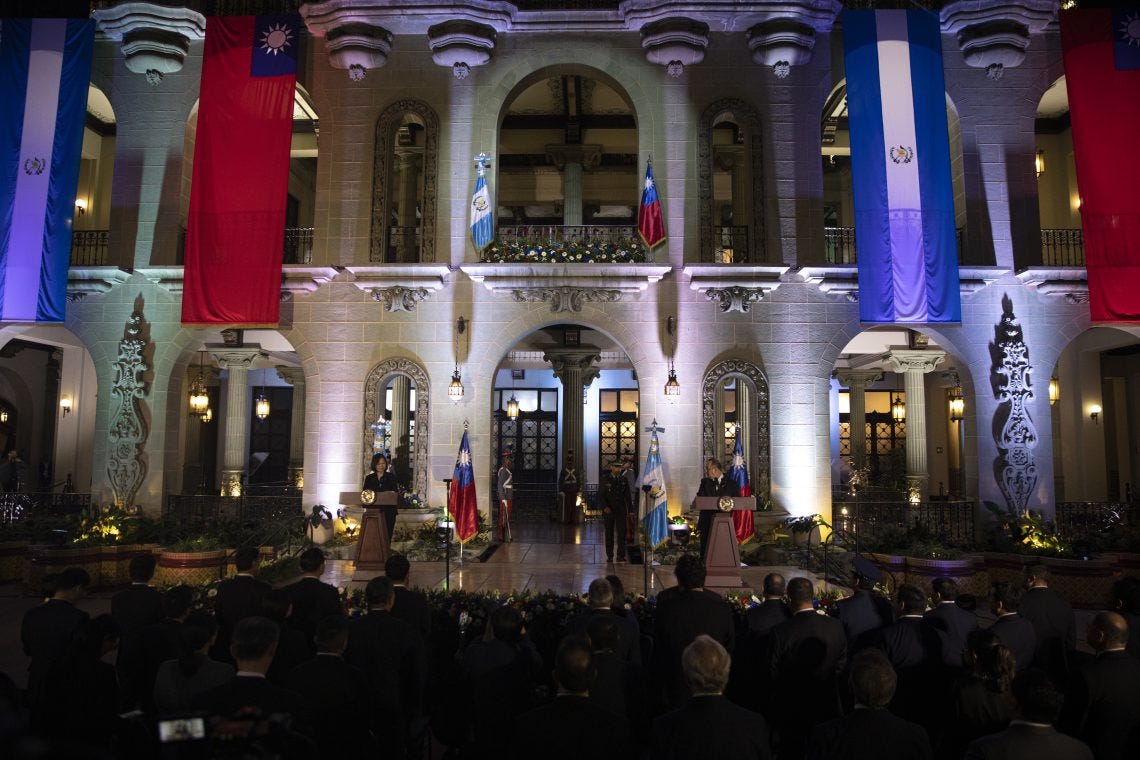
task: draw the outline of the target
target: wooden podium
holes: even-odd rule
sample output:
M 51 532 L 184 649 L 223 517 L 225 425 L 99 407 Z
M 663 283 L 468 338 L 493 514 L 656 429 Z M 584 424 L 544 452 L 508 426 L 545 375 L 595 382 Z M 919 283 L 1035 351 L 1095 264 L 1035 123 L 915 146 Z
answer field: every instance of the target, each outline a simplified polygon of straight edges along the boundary
M 399 494 L 393 491 L 376 493 L 373 503 L 367 504 L 362 501 L 360 492 L 340 492 L 340 505 L 363 507 L 365 511 L 361 524 L 355 557 L 355 566 L 357 571 L 383 571 L 389 555 L 391 538 L 388 534 L 386 523 L 381 507 L 395 507 L 398 502 Z
M 755 497 L 713 497 L 695 497 L 691 509 L 714 512 L 707 543 L 705 562 L 706 568 L 705 587 L 732 588 L 743 587 L 740 571 L 740 552 L 731 515 L 734 510 L 755 509 Z

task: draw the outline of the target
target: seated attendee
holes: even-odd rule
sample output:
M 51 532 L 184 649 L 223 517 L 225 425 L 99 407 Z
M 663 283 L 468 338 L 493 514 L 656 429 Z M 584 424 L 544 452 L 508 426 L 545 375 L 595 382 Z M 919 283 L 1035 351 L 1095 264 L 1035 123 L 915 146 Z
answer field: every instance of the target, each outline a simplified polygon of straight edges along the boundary
M 762 716 L 730 702 L 723 694 L 729 675 L 731 659 L 725 648 L 709 636 L 700 635 L 686 648 L 682 657 L 682 667 L 686 681 L 693 696 L 684 707 L 659 717 L 654 722 L 654 757 L 658 760 L 765 760 L 772 757 L 767 724 Z
M 231 661 L 229 648 L 231 634 L 236 624 L 246 617 L 256 614 L 259 600 L 270 590 L 270 586 L 255 577 L 259 564 L 259 550 L 255 547 L 244 547 L 237 550 L 234 555 L 236 571 L 235 576 L 221 582 L 218 587 L 214 604 L 219 630 L 217 640 L 211 652 L 213 658 L 220 661 Z
M 426 640 L 431 631 L 431 611 L 426 597 L 423 593 L 410 589 L 407 585 L 410 572 L 410 562 L 403 554 L 392 554 L 385 564 L 385 576 L 392 581 L 395 595 L 395 601 L 391 611 L 394 616 L 407 622 L 417 634 Z
M 975 740 L 968 747 L 964 760 L 1093 760 L 1093 755 L 1087 744 L 1059 732 L 1053 726 L 1061 708 L 1062 697 L 1045 672 L 1029 668 L 1013 680 L 1012 691 L 1014 702 L 1012 722 L 1003 732 Z
M 964 658 L 967 635 L 979 627 L 975 613 L 958 605 L 959 590 L 955 579 L 940 576 L 932 581 L 932 608 L 924 614 L 928 622 L 938 631 L 940 642 L 940 655 L 943 663 L 947 668 L 960 669 L 964 666 Z
M 1068 665 L 1076 648 L 1076 635 L 1075 616 L 1071 605 L 1048 586 L 1047 566 L 1039 562 L 1025 567 L 1024 593 L 1018 608 L 1019 615 L 1033 626 L 1036 638 L 1036 647 L 1032 666 L 1046 671 L 1057 684 L 1065 683 L 1068 676 Z
M 596 706 L 589 699 L 589 689 L 596 675 L 591 651 L 587 641 L 568 636 L 557 649 L 553 675 L 557 688 L 557 695 L 552 703 L 522 714 L 515 719 L 507 756 L 519 760 L 532 760 L 537 754 L 548 760 L 579 760 L 586 757 L 592 760 L 629 760 L 635 752 L 630 725 L 626 719 Z
M 182 656 L 164 661 L 158 669 L 155 679 L 153 699 L 156 715 L 173 715 L 189 711 L 199 695 L 219 686 L 233 678 L 235 670 L 232 665 L 211 660 L 207 653 L 216 638 L 217 625 L 212 613 L 196 610 L 185 617 L 179 630 L 183 651 Z
M 1018 614 L 1022 593 L 1019 588 L 1008 582 L 998 582 L 992 583 L 991 610 L 997 619 L 990 628 L 1013 654 L 1017 665 L 1018 672 L 1022 672 L 1032 664 L 1036 651 L 1036 634 L 1032 625 Z
M 859 653 L 852 662 L 849 678 L 849 683 L 855 702 L 855 707 L 851 714 L 818 725 L 811 734 L 806 757 L 812 760 L 877 760 L 887 756 L 893 760 L 921 760 L 932 757 L 931 745 L 925 730 L 920 726 L 893 715 L 887 708 L 893 697 L 897 683 L 895 672 L 882 653 L 872 649 Z
M 625 661 L 641 665 L 640 648 L 640 630 L 634 616 L 621 616 L 614 612 L 613 607 L 614 600 L 612 584 L 605 578 L 598 578 L 590 582 L 587 594 L 588 609 L 570 622 L 569 631 L 576 635 L 583 635 L 591 621 L 598 617 L 606 617 L 612 619 L 617 627 L 619 640 L 613 648 L 614 652 Z
M 302 578 L 284 588 L 292 601 L 291 623 L 304 634 L 307 644 L 312 652 L 316 651 L 313 642 L 317 626 L 326 616 L 343 614 L 338 590 L 333 586 L 321 580 L 325 567 L 325 554 L 319 547 L 312 547 L 299 554 L 299 562 L 302 572 Z
M 290 594 L 283 589 L 273 589 L 266 593 L 258 602 L 258 613 L 276 623 L 280 630 L 278 642 L 273 662 L 267 674 L 268 678 L 275 683 L 281 684 L 288 673 L 295 667 L 310 658 L 310 646 L 303 633 L 289 622 L 292 607 Z
M 1096 654 L 1095 659 L 1081 666 L 1074 674 L 1067 691 L 1059 728 L 1089 744 L 1097 760 L 1122 760 L 1140 757 L 1140 661 L 1126 652 L 1129 635 L 1127 623 L 1121 615 L 1113 612 L 1099 612 L 1088 626 L 1087 642 Z
M 34 706 L 40 695 L 40 688 L 53 663 L 66 651 L 73 635 L 80 625 L 90 619 L 89 615 L 75 606 L 75 602 L 82 596 L 90 581 L 90 575 L 82 568 L 72 567 L 64 570 L 52 579 L 50 598 L 41 604 L 28 610 L 24 615 L 21 626 L 21 640 L 24 653 L 30 657 L 27 687 L 29 704 Z
M 876 584 L 882 578 L 882 572 L 875 564 L 860 556 L 856 556 L 852 562 L 850 580 L 853 593 L 849 597 L 839 600 L 831 606 L 831 612 L 842 625 L 847 641 L 848 651 L 853 654 L 874 644 L 876 633 L 893 621 L 893 612 L 890 601 L 874 590 Z
M 949 715 L 936 732 L 939 757 L 956 760 L 961 758 L 968 744 L 978 738 L 1004 730 L 1010 722 L 1011 685 L 1017 668 L 1013 655 L 992 630 L 978 628 L 967 635 L 964 663 L 966 672 L 951 686 Z

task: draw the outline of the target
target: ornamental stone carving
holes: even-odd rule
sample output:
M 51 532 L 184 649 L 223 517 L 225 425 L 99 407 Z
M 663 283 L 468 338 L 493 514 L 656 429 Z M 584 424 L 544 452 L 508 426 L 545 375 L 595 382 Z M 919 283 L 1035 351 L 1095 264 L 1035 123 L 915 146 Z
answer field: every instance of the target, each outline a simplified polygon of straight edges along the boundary
M 384 410 L 382 393 L 386 383 L 395 375 L 403 375 L 409 378 L 416 392 L 415 401 L 415 437 L 412 455 L 412 491 L 426 497 L 430 480 L 429 456 L 431 439 L 431 397 L 429 377 L 425 369 L 413 360 L 402 358 L 393 358 L 379 362 L 367 375 L 364 385 L 364 417 L 362 427 L 362 447 L 361 474 L 365 471 L 371 457 L 374 432 L 372 426 Z
M 734 311 L 746 313 L 750 310 L 752 304 L 758 302 L 762 299 L 764 291 L 760 289 L 756 289 L 734 286 L 726 288 L 711 288 L 706 291 L 706 298 L 717 303 L 721 311 L 725 313 Z
M 995 395 L 999 405 L 994 421 L 1002 426 L 995 440 L 1000 453 L 996 462 L 999 485 L 1008 507 L 1020 513 L 1025 511 L 1035 488 L 1038 474 L 1033 452 L 1038 442 L 1038 436 L 1026 403 L 1034 397 L 1029 376 L 1032 370 L 1022 328 L 1013 311 L 1010 299 L 1006 295 L 1003 299 L 1003 315 L 995 330 L 995 339 L 992 349 L 994 364 L 991 377 L 997 389 Z
M 1016 67 L 1022 63 L 1032 35 L 1041 33 L 1047 25 L 1056 21 L 1057 7 L 1055 0 L 1019 0 L 1015 2 L 992 2 L 988 0 L 963 0 L 945 5 L 940 14 L 942 32 L 956 34 L 965 63 L 972 67 L 985 69 L 989 78 L 993 80 L 1000 79 L 1005 67 Z
M 111 389 L 111 398 L 118 403 L 110 421 L 108 432 L 109 443 L 108 472 L 116 506 L 131 507 L 147 473 L 148 461 L 143 450 L 149 433 L 148 416 L 144 400 L 149 391 L 150 383 L 148 376 L 151 369 L 145 355 L 151 345 L 149 326 L 143 315 L 144 298 L 140 295 L 135 300 L 134 309 L 125 326 L 114 365 L 115 375 Z
M 680 76 L 684 66 L 697 64 L 703 61 L 709 42 L 709 26 L 705 23 L 682 17 L 663 19 L 647 24 L 641 28 L 642 42 L 648 62 L 668 67 L 668 72 L 672 77 Z
M 522 288 L 513 290 L 513 297 L 516 302 L 549 302 L 553 313 L 570 312 L 580 312 L 585 302 L 615 302 L 621 300 L 621 291 L 616 289 L 590 289 L 565 286 L 546 288 Z
M 424 125 L 424 143 L 422 165 L 422 218 L 419 236 L 419 263 L 435 261 L 437 180 L 439 145 L 439 119 L 434 110 L 424 102 L 411 99 L 402 99 L 393 103 L 382 112 L 377 124 L 374 143 L 373 200 L 370 245 L 370 262 L 383 262 L 387 260 L 388 237 L 390 230 L 390 219 L 397 200 L 391 196 L 389 174 L 396 169 L 391 165 L 395 157 L 392 147 L 396 140 L 396 134 L 406 114 L 414 116 Z
M 391 49 L 393 37 L 388 30 L 380 26 L 358 21 L 331 27 L 325 34 L 325 45 L 331 67 L 347 71 L 352 81 L 362 81 L 367 71 L 384 66 Z
M 496 32 L 492 27 L 464 19 L 454 19 L 433 26 L 428 29 L 428 38 L 433 60 L 438 65 L 452 68 L 454 76 L 458 79 L 465 79 L 469 74 L 471 68 L 481 66 L 489 62 L 495 45 Z
M 751 27 L 748 32 L 748 45 L 752 53 L 752 59 L 757 64 L 771 67 L 777 78 L 788 78 L 791 67 L 809 63 L 815 42 L 815 31 L 812 26 L 792 18 L 774 18 Z
M 704 377 L 701 390 L 702 424 L 702 450 L 704 458 L 720 458 L 724 456 L 723 448 L 724 430 L 717 430 L 717 395 L 723 387 L 726 378 L 736 375 L 738 382 L 745 381 L 753 392 L 750 417 L 746 423 L 750 433 L 750 446 L 754 461 L 748 464 L 753 493 L 757 498 L 759 504 L 764 504 L 770 493 L 769 391 L 766 378 L 759 368 L 752 363 L 744 360 L 730 359 L 718 363 L 709 368 Z
M 204 39 L 205 21 L 203 15 L 191 9 L 140 2 L 128 2 L 97 10 L 93 14 L 99 28 L 108 38 L 121 42 L 125 68 L 134 73 L 144 74 L 148 83 L 152 85 L 160 84 L 164 75 L 181 71 L 192 42 Z
M 420 287 L 411 288 L 400 286 L 373 288 L 372 293 L 373 300 L 384 303 L 388 313 L 401 312 L 414 312 L 418 303 L 428 298 L 429 292 L 426 288 Z

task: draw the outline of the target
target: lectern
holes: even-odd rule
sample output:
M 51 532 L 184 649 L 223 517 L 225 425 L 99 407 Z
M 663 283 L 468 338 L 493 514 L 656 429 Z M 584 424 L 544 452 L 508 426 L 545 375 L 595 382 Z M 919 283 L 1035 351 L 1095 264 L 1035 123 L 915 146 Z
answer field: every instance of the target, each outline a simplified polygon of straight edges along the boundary
M 375 493 L 371 503 L 362 498 L 362 492 L 340 492 L 340 505 L 363 507 L 365 511 L 361 524 L 355 557 L 355 566 L 357 570 L 372 571 L 382 571 L 389 556 L 391 538 L 388 534 L 386 523 L 381 507 L 395 507 L 398 502 L 398 493 L 392 491 Z
M 710 497 L 695 497 L 691 509 L 714 512 L 707 543 L 705 560 L 706 572 L 705 587 L 739 587 L 743 585 L 740 573 L 740 552 L 731 513 L 735 510 L 752 510 L 755 506 L 755 497 L 712 496 Z

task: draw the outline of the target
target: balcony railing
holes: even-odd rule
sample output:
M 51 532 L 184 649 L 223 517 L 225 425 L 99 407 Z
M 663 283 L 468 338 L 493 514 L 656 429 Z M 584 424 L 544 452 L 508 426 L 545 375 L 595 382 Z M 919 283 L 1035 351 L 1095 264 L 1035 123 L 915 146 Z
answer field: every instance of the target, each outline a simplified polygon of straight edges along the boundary
M 857 264 L 854 227 L 824 227 L 825 246 L 824 261 L 829 264 L 845 264 L 852 265 Z M 960 227 L 956 229 L 956 241 L 958 261 L 962 262 L 962 252 L 964 248 L 964 228 Z
M 969 548 L 975 541 L 975 503 L 967 501 L 934 501 L 915 504 L 904 501 L 886 502 L 853 501 L 834 503 L 832 523 L 837 531 L 842 531 L 853 539 L 857 551 L 860 545 L 872 544 L 887 535 L 902 532 L 912 528 L 919 528 L 943 544 Z
M 1085 260 L 1083 234 L 1081 229 L 1069 229 L 1041 228 L 1042 262 L 1043 266 L 1064 267 L 1085 267 Z
M 482 253 L 483 262 L 586 263 L 633 263 L 647 261 L 647 252 L 637 235 L 636 228 L 629 225 L 518 225 L 498 227 L 495 243 Z
M 421 241 L 421 230 L 419 226 L 390 226 L 389 235 L 385 262 L 391 263 L 416 263 L 420 261 Z
M 300 265 L 312 263 L 313 236 L 314 228 L 286 228 L 285 232 L 283 252 L 283 264 L 289 264 Z
M 70 261 L 72 267 L 104 266 L 107 262 L 109 230 L 82 230 L 73 232 Z
M 721 226 L 714 227 L 714 248 L 713 253 L 714 263 L 734 264 L 743 264 L 750 263 L 749 234 L 749 227 L 741 225 Z

